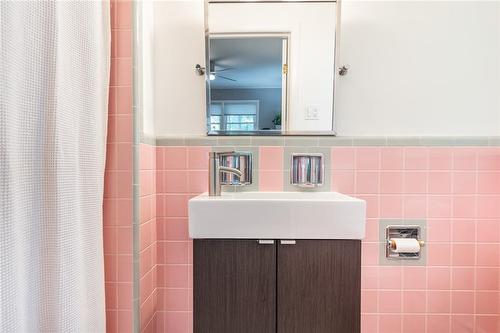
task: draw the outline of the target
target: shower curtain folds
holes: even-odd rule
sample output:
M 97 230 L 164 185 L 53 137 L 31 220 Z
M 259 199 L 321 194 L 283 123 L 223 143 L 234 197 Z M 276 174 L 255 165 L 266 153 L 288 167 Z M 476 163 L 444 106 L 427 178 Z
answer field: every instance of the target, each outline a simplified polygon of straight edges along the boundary
M 102 209 L 104 175 L 110 52 L 109 1 L 0 1 L 0 332 L 105 332 L 105 318 Z

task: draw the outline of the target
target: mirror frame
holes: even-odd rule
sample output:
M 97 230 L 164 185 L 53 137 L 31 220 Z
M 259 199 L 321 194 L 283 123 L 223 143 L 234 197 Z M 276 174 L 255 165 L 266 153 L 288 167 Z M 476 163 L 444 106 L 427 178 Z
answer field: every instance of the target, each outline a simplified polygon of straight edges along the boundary
M 208 131 L 208 117 L 210 108 L 211 96 L 210 88 L 209 71 L 205 70 L 206 101 L 205 122 L 207 136 L 336 136 L 335 121 L 336 112 L 335 107 L 335 93 L 337 84 L 338 72 L 337 63 L 339 58 L 341 10 L 341 0 L 249 0 L 204 0 L 204 22 L 205 44 L 205 68 L 210 68 L 206 66 L 210 63 L 210 47 L 209 12 L 209 7 L 211 3 L 264 3 L 268 2 L 273 3 L 302 3 L 317 2 L 336 3 L 335 41 L 334 65 L 335 74 L 334 72 L 332 111 L 332 122 L 331 126 L 332 130 L 328 131 L 289 131 L 285 129 L 273 131 L 266 130 L 246 131 Z M 289 110 L 289 98 L 287 97 L 286 114 L 281 117 L 287 119 Z M 288 85 L 288 77 L 287 79 L 287 87 Z

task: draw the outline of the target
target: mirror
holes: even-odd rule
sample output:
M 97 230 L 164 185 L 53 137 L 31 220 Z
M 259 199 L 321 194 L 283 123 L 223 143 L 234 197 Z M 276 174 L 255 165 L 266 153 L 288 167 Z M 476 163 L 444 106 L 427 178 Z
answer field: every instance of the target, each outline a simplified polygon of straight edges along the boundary
M 236 35 L 212 35 L 210 39 L 210 71 L 209 75 L 210 85 L 210 117 L 209 121 L 210 131 L 281 131 L 281 115 L 286 113 L 286 94 L 286 77 L 283 73 L 286 69 L 288 49 L 287 44 L 288 36 L 272 36 L 249 34 L 238 34 Z
M 333 135 L 335 66 L 337 9 L 336 2 L 280 1 L 239 2 L 231 1 L 211 1 L 206 4 L 206 67 L 205 74 L 207 85 L 207 131 L 209 135 Z

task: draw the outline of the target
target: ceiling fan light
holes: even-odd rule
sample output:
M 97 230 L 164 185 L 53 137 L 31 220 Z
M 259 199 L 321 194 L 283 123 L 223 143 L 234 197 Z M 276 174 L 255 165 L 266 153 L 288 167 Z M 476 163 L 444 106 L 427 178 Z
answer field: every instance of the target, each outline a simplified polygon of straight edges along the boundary
M 209 79 L 212 81 L 213 79 L 214 81 L 216 77 L 215 74 L 210 73 L 209 75 Z

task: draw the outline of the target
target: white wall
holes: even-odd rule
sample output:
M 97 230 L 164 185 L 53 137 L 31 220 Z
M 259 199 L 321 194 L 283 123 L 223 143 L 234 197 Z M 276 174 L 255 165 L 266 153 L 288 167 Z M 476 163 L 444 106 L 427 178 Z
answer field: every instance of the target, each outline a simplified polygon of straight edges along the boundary
M 144 0 L 138 3 L 141 6 L 138 12 L 141 18 L 141 24 L 136 26 L 139 34 L 138 39 L 142 52 L 138 56 L 138 61 L 140 68 L 138 72 L 139 80 L 138 87 L 141 96 L 140 107 L 142 114 L 142 133 L 152 136 L 155 132 L 154 119 L 155 121 L 154 108 L 155 97 L 154 90 L 155 85 L 154 82 L 155 63 L 154 58 L 154 27 L 152 23 L 154 16 L 154 8 L 152 0 Z
M 436 1 L 432 2 L 403 1 L 385 2 L 368 2 L 344 1 L 342 9 L 342 36 L 340 53 L 341 63 L 351 64 L 349 75 L 338 79 L 336 118 L 338 133 L 344 135 L 500 135 L 500 106 L 498 97 L 500 93 L 500 21 L 499 2 Z
M 204 65 L 204 13 L 203 0 L 178 0 L 173 1 L 154 1 L 154 24 L 155 74 L 154 85 L 155 133 L 160 136 L 173 135 L 202 135 L 206 133 L 205 106 L 205 86 L 204 77 L 196 76 L 194 70 L 196 63 Z
M 344 0 L 342 4 L 342 27 L 340 63 L 350 64 L 351 68 L 348 75 L 337 80 L 336 105 L 336 123 L 338 135 L 500 135 L 500 3 L 496 1 L 437 1 L 433 2 L 415 1 L 362 1 Z M 194 75 L 193 66 L 204 61 L 203 0 L 154 2 L 155 86 L 154 93 L 155 129 L 156 135 L 205 135 L 205 89 L 203 78 Z

